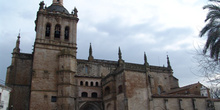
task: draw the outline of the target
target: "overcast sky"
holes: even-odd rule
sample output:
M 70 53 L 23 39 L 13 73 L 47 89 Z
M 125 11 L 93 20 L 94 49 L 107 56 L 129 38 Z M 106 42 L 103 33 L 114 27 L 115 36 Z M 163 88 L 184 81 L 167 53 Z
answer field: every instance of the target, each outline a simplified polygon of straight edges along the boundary
M 197 64 L 193 56 L 195 56 L 195 48 L 202 45 L 205 41 L 198 37 L 200 29 L 205 25 L 204 21 L 207 11 L 201 8 L 208 3 L 208 0 L 64 0 L 64 6 L 70 13 L 75 6 L 78 10 L 79 23 L 78 21 L 77 41 L 78 49 L 77 58 L 82 59 L 87 59 L 89 52 L 89 43 L 92 43 L 93 53 L 94 58 L 99 59 L 112 60 L 117 61 L 118 57 L 118 47 L 120 46 L 122 53 L 122 57 L 126 62 L 144 64 L 144 51 L 147 55 L 149 64 L 157 66 L 167 66 L 166 57 L 167 53 L 169 55 L 172 68 L 174 72 L 174 76 L 179 79 L 180 86 L 198 82 L 205 83 L 204 78 L 198 76 L 199 73 Z M 34 23 L 39 6 L 40 0 L 0 0 L 0 79 L 5 81 L 6 71 L 7 67 L 11 64 L 11 54 L 16 42 L 17 36 L 20 30 L 21 37 L 20 48 L 22 53 L 31 53 L 32 51 L 35 37 L 35 30 L 34 32 L 35 25 Z M 44 0 L 46 5 L 50 6 L 53 0 Z

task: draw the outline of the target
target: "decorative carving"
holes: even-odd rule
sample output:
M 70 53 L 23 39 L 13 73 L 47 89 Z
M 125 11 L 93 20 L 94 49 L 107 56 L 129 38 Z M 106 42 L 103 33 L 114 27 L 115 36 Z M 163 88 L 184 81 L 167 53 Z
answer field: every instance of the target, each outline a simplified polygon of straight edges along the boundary
M 49 72 L 46 70 L 44 70 L 43 75 L 43 79 L 49 79 Z
M 61 18 L 57 16 L 56 15 L 55 19 L 57 23 L 59 23 Z

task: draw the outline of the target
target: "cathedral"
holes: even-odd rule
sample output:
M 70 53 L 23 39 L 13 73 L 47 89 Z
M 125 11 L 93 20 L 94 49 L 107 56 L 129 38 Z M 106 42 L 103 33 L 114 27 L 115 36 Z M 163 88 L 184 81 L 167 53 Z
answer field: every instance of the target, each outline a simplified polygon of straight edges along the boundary
M 123 60 L 120 48 L 118 50 L 118 61 L 114 61 L 94 59 L 91 43 L 89 49 L 89 54 L 88 59 L 77 59 L 76 55 L 77 51 L 77 24 L 79 20 L 76 7 L 71 13 L 63 6 L 63 0 L 53 0 L 51 5 L 48 7 L 45 6 L 44 2 L 40 2 L 35 23 L 36 38 L 35 39 L 33 52 L 29 54 L 20 52 L 19 43 L 20 45 L 20 35 L 18 35 L 15 48 L 12 53 L 12 60 L 11 65 L 7 68 L 6 85 L 12 88 L 9 104 L 9 110 L 206 110 L 208 109 L 213 110 L 212 106 L 209 102 L 209 93 L 207 88 L 198 82 L 184 87 L 179 87 L 178 80 L 177 78 L 173 76 L 173 72 L 168 55 L 167 58 L 167 66 L 153 66 L 148 64 L 146 53 L 143 58 L 144 64 L 127 63 Z

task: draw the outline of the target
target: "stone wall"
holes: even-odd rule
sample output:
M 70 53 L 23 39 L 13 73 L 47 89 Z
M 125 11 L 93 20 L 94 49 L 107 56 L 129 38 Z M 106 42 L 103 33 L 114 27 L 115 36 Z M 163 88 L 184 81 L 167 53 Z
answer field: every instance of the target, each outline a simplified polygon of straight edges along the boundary
M 178 80 L 173 80 L 173 77 L 171 73 L 155 72 L 150 72 L 149 75 L 151 76 L 149 80 L 151 80 L 151 84 L 152 94 L 158 94 L 165 93 L 166 92 L 171 90 L 171 88 L 178 87 Z M 160 91 L 160 93 L 157 92 L 159 92 L 158 89 L 158 88 L 162 89 Z
M 11 65 L 7 70 L 6 85 L 12 88 L 11 95 L 10 99 L 9 104 L 10 109 L 27 110 L 29 109 L 30 90 L 32 71 L 32 54 L 28 54 L 20 53 L 14 58 L 14 64 Z
M 219 99 L 215 101 L 214 100 L 214 104 L 215 110 L 220 110 L 220 99 Z
M 172 98 L 168 96 L 167 98 L 153 98 L 152 103 L 151 109 L 158 110 L 206 110 L 206 98 L 201 98 L 191 97 L 193 98 L 189 97 L 190 98 L 184 97 L 174 97 Z
M 147 106 L 149 106 L 147 101 L 148 101 L 147 91 L 146 80 L 146 74 L 138 72 L 130 71 L 126 71 L 124 72 L 125 76 L 125 84 L 126 96 L 128 100 L 128 110 L 143 110 L 147 108 L 149 107 Z
M 94 60 L 89 62 L 88 60 L 77 60 L 77 75 L 80 76 L 85 76 L 100 77 L 104 77 L 110 73 L 114 71 L 117 65 L 117 63 L 112 61 L 98 60 Z
M 116 75 L 115 78 L 115 83 L 116 81 L 115 86 L 116 84 L 115 88 L 116 92 L 115 90 L 116 94 L 116 110 L 125 110 L 126 107 L 127 109 L 127 102 L 125 86 L 125 79 L 124 75 L 125 76 L 124 72 L 121 73 Z
M 11 101 L 13 102 L 11 103 L 10 104 L 10 109 L 12 109 L 12 108 L 16 110 L 29 110 L 29 105 L 30 91 L 30 87 L 28 86 L 17 85 L 13 86 L 10 86 L 13 88 L 11 92 L 10 102 Z
M 101 84 L 101 78 L 85 77 L 76 77 L 77 83 L 77 93 L 78 91 L 77 97 L 79 97 L 79 101 L 101 101 L 102 97 Z M 84 92 L 88 93 L 87 94 L 87 97 L 83 97 L 82 94 Z M 95 93 L 97 93 L 97 97 L 94 96 L 96 96 Z M 94 95 L 91 94 L 94 93 Z
M 55 109 L 56 107 L 56 101 L 52 101 L 52 97 L 56 98 L 57 96 L 57 81 L 58 75 L 57 77 L 58 65 L 58 55 L 60 51 L 59 50 L 43 48 L 37 48 L 35 47 L 34 57 L 33 66 L 32 87 L 31 85 L 31 104 L 30 108 L 31 110 L 42 109 L 45 107 L 49 109 Z M 44 105 L 46 106 L 44 106 L 40 106 L 40 105 Z M 52 45 L 51 48 L 53 48 Z M 41 100 L 43 101 L 38 101 Z M 46 105 L 45 104 L 46 103 L 47 103 Z

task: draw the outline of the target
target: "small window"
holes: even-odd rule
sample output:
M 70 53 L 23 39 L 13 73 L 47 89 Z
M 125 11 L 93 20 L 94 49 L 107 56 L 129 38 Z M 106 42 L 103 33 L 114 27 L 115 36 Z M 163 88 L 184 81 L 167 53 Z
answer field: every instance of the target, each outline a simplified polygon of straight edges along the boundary
M 46 95 L 44 95 L 45 100 L 48 96 Z
M 86 80 L 85 86 L 88 86 L 88 82 Z
M 119 85 L 118 88 L 118 94 L 123 92 L 122 85 Z
M 85 73 L 88 73 L 88 66 L 85 66 Z
M 90 86 L 93 86 L 93 82 L 92 83 L 91 81 Z
M 61 31 L 61 27 L 58 23 L 55 27 L 55 31 L 54 36 L 56 38 L 60 38 L 61 33 L 60 29 Z
M 193 109 L 193 110 L 197 110 L 195 105 L 196 103 L 196 99 L 192 99 Z
M 51 102 L 56 102 L 57 101 L 57 97 L 55 96 L 51 96 Z
M 65 30 L 65 40 L 69 40 L 69 27 L 66 27 Z
M 81 95 L 81 97 L 88 97 L 88 93 L 86 92 L 82 92 Z
M 96 86 L 99 86 L 98 82 L 96 82 Z
M 111 94 L 110 93 L 110 87 L 108 85 L 105 89 L 105 95 Z
M 50 35 L 51 25 L 48 23 L 47 22 L 45 34 L 46 37 L 50 37 Z
M 151 78 L 152 77 L 148 76 L 149 84 L 151 84 Z
M 158 89 L 158 94 L 161 95 L 162 91 L 162 87 L 160 86 L 158 86 L 157 91 Z
M 92 98 L 97 98 L 97 94 L 98 93 L 94 92 L 91 94 Z
M 80 81 L 80 85 L 83 86 L 83 81 Z

